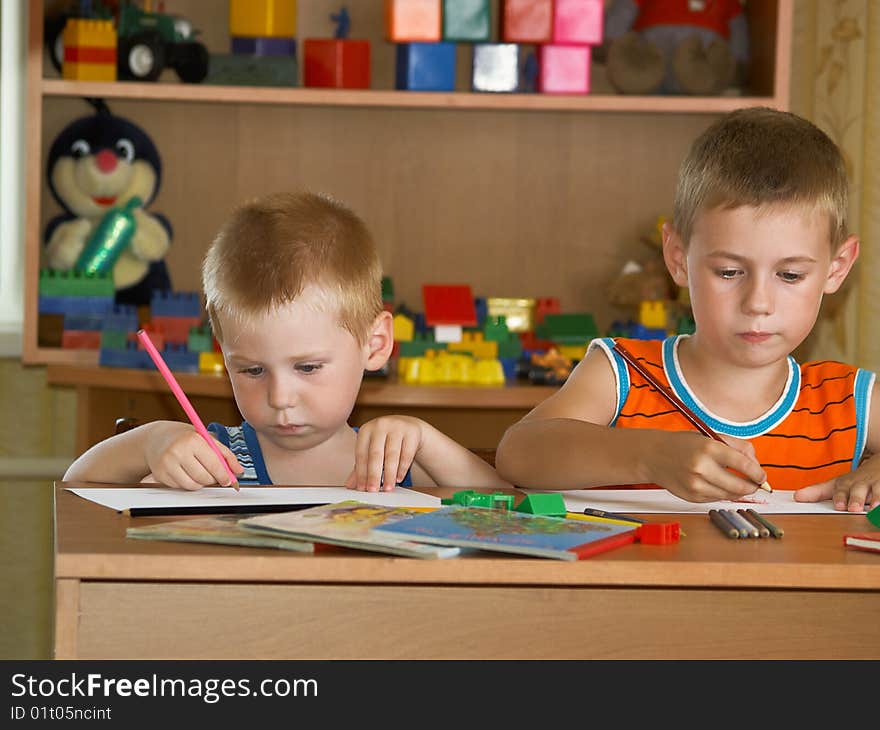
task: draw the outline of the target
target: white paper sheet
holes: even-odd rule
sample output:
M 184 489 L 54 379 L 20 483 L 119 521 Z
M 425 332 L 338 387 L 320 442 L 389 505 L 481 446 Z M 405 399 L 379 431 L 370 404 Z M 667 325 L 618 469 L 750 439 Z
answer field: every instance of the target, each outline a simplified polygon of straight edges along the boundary
M 581 512 L 586 506 L 610 512 L 635 514 L 644 513 L 699 513 L 707 514 L 710 509 L 752 508 L 761 513 L 773 514 L 800 513 L 825 514 L 842 514 L 834 509 L 831 501 L 812 503 L 794 502 L 793 491 L 759 492 L 742 501 L 723 501 L 696 503 L 683 500 L 664 489 L 590 489 L 561 491 L 568 511 Z M 549 490 L 522 489 L 527 493 L 541 493 Z
M 438 497 L 399 487 L 390 492 L 361 492 L 341 487 L 309 487 L 295 488 L 273 487 L 269 488 L 243 487 L 238 493 L 230 488 L 205 488 L 195 491 L 156 487 L 129 487 L 125 488 L 65 488 L 73 493 L 92 502 L 120 511 L 133 508 L 206 507 L 243 507 L 254 506 L 257 512 L 260 505 L 277 505 L 324 504 L 354 499 L 376 505 L 402 507 L 439 507 L 441 503 Z

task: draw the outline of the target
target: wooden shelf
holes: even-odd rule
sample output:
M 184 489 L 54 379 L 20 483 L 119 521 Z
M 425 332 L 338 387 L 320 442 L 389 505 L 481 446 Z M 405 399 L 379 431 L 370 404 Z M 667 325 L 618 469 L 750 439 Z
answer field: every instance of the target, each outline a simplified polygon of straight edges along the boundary
M 596 112 L 643 112 L 724 113 L 741 107 L 758 105 L 783 106 L 779 98 L 759 96 L 727 96 L 717 97 L 596 95 L 498 94 L 463 92 L 409 92 L 385 90 L 348 90 L 304 88 L 223 86 L 167 83 L 107 82 L 90 82 L 43 79 L 42 95 L 52 97 L 83 97 L 234 104 L 261 104 L 307 106 L 489 110 Z

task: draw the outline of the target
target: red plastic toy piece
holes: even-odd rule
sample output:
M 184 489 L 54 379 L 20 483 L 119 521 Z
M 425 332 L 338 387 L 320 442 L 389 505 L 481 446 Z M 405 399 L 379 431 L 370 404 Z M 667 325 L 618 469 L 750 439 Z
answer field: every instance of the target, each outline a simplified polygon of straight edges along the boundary
M 304 86 L 311 87 L 362 89 L 370 87 L 371 72 L 370 61 L 370 44 L 368 40 L 341 39 L 319 39 L 311 38 L 304 41 Z
M 639 526 L 636 530 L 636 539 L 643 544 L 662 545 L 676 543 L 680 541 L 680 523 L 676 522 L 667 522 L 665 523 L 646 523 Z
M 432 327 L 440 325 L 458 325 L 468 327 L 473 327 L 477 325 L 477 314 L 470 285 L 426 285 L 422 287 L 425 321 L 428 327 Z

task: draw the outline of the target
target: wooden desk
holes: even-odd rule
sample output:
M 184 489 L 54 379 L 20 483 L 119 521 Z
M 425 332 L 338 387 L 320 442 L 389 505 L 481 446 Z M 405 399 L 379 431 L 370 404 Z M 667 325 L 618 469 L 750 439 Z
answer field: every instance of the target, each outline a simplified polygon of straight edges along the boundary
M 403 385 L 392 380 L 367 377 L 364 381 L 349 423 L 357 425 L 380 415 L 392 414 L 411 415 L 425 420 L 469 448 L 495 448 L 507 427 L 518 420 L 557 389 L 550 386 L 517 385 L 500 387 L 432 386 Z M 185 420 L 182 410 L 157 371 L 54 364 L 47 367 L 47 380 L 50 385 L 75 387 L 77 395 L 76 449 L 78 454 L 112 434 L 115 419 L 131 416 L 143 422 L 160 419 Z M 213 421 L 233 425 L 241 421 L 226 375 L 176 373 L 177 379 L 205 423 Z
M 56 485 L 56 612 L 55 653 L 57 658 L 173 658 L 352 659 L 356 658 L 517 659 L 521 658 L 794 659 L 880 659 L 880 555 L 843 549 L 842 534 L 870 527 L 861 515 L 777 515 L 772 519 L 786 531 L 783 539 L 728 540 L 702 515 L 678 515 L 688 537 L 671 546 L 630 545 L 577 563 L 482 554 L 435 562 L 343 550 L 318 556 L 249 548 L 131 540 L 124 537 L 127 526 L 152 524 L 169 518 L 129 518 L 64 491 Z

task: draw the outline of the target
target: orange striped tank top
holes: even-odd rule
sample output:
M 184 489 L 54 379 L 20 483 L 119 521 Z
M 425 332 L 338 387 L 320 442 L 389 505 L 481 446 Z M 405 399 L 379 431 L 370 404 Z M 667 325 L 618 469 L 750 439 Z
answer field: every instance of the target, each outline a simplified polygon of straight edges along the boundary
M 662 383 L 669 386 L 680 399 L 716 433 L 750 441 L 773 489 L 792 490 L 831 479 L 853 469 L 859 464 L 865 448 L 870 397 L 875 377 L 874 373 L 833 361 L 810 362 L 799 366 L 792 357 L 788 357 L 789 375 L 783 393 L 775 404 L 759 418 L 743 423 L 728 421 L 712 414 L 694 396 L 683 377 L 677 358 L 677 346 L 683 334 L 663 340 L 621 340 L 628 350 Z M 620 355 L 612 350 L 614 339 L 604 338 L 592 341 L 591 347 L 602 347 L 614 367 L 617 384 L 617 410 L 612 426 L 620 428 L 658 429 L 676 431 L 695 430 L 688 420 L 636 372 L 630 369 Z M 633 485 L 651 487 L 658 485 Z

